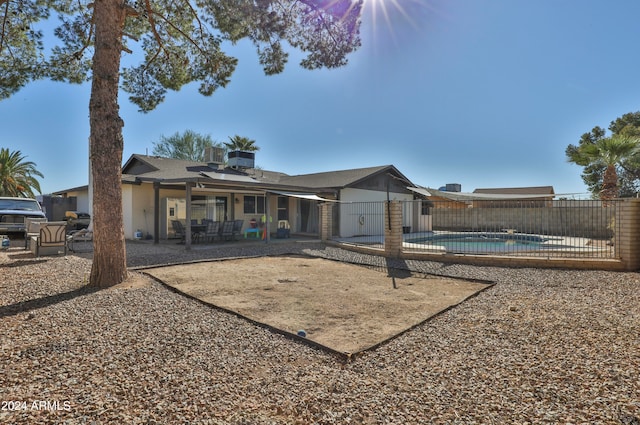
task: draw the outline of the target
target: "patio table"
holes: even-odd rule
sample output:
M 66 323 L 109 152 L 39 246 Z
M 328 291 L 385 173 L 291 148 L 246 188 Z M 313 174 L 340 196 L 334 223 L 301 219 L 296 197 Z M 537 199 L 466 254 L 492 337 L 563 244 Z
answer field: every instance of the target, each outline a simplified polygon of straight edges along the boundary
M 207 226 L 206 224 L 191 224 L 191 227 L 192 239 L 198 240 L 200 236 L 204 234 L 206 232 Z

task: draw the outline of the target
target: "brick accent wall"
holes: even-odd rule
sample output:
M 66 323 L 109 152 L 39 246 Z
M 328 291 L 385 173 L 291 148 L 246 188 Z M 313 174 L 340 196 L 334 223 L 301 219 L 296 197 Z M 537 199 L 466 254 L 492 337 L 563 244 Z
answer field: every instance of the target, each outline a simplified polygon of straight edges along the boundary
M 617 231 L 614 236 L 614 246 L 617 254 L 621 259 L 624 265 L 624 269 L 630 271 L 640 269 L 640 199 L 634 198 L 625 200 L 619 204 L 619 210 L 616 219 L 615 227 Z
M 327 241 L 331 239 L 332 235 L 332 231 L 333 225 L 332 221 L 334 203 L 324 203 L 320 205 L 320 237 L 322 241 Z
M 396 200 L 396 201 L 386 201 L 384 211 L 385 217 L 384 223 L 385 231 L 385 256 L 390 257 L 397 258 L 401 257 L 403 248 L 402 247 L 403 242 L 402 233 L 402 202 Z

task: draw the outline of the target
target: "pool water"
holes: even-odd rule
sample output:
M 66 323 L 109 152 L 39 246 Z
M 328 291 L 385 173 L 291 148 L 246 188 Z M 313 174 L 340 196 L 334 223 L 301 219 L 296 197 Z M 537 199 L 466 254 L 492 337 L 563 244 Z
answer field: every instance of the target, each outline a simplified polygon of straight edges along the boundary
M 510 252 L 533 251 L 544 249 L 542 243 L 546 240 L 538 236 L 524 235 L 502 234 L 490 234 L 485 234 L 463 235 L 459 234 L 437 235 L 427 237 L 408 240 L 405 242 L 422 245 L 426 248 L 433 246 L 443 247 L 447 252 L 456 253 L 491 253 Z
M 434 241 L 429 243 L 432 244 L 442 246 L 449 252 L 494 252 L 517 251 L 525 250 L 540 249 L 540 243 L 532 242 L 526 242 L 502 240 L 496 240 L 478 239 L 468 238 L 470 239 L 448 240 Z

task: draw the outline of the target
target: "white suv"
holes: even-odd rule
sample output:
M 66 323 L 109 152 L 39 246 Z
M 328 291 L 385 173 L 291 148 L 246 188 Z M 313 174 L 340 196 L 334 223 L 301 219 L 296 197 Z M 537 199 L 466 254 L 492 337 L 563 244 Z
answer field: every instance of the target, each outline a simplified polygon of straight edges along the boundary
M 37 200 L 28 198 L 0 197 L 0 234 L 11 233 L 19 233 L 25 231 L 24 218 L 47 218 L 42 210 L 40 205 Z

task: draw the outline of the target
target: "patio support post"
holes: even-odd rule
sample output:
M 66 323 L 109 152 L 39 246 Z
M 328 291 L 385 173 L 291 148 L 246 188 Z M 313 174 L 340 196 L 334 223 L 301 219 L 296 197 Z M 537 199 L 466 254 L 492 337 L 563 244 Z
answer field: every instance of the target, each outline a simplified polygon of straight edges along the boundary
M 402 203 L 397 200 L 385 202 L 385 222 L 390 224 L 390 226 L 384 226 L 385 230 L 384 238 L 385 255 L 386 257 L 399 258 L 402 253 L 403 236 L 402 231 Z
M 160 222 L 160 182 L 153 182 L 154 196 L 154 245 L 159 244 Z
M 269 193 L 267 190 L 265 193 L 265 214 L 266 220 L 265 218 L 264 236 L 263 240 L 264 239 L 267 244 L 270 240 L 270 224 L 271 220 L 270 209 L 270 198 Z
M 186 182 L 186 212 L 185 235 L 185 250 L 190 250 L 191 248 L 191 215 L 192 201 L 191 203 L 192 194 L 192 190 L 193 182 Z
M 229 215 L 228 213 L 226 218 L 225 216 L 225 220 L 229 219 L 231 220 L 235 220 L 236 218 L 235 201 L 236 197 L 236 193 L 234 192 L 230 192 L 230 200 Z
M 322 241 L 326 241 L 331 239 L 332 235 L 332 229 L 333 203 L 326 202 L 319 205 L 320 211 L 320 237 Z

